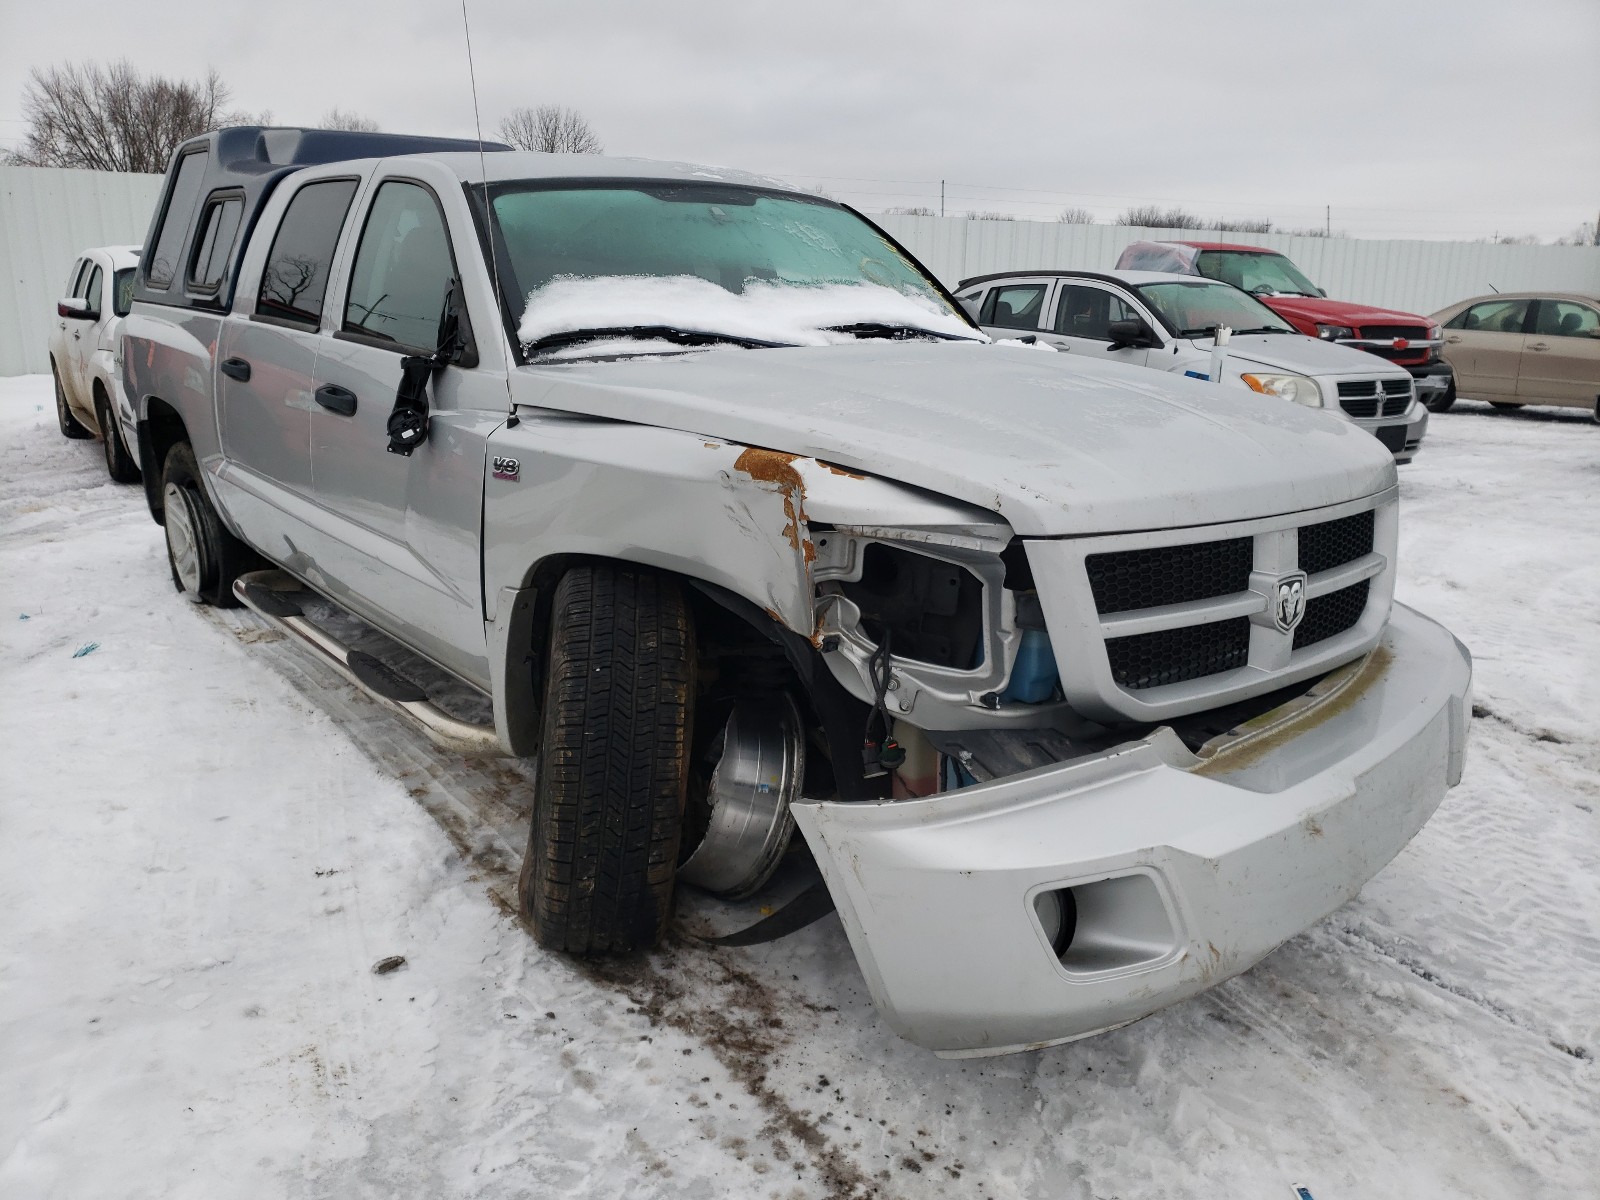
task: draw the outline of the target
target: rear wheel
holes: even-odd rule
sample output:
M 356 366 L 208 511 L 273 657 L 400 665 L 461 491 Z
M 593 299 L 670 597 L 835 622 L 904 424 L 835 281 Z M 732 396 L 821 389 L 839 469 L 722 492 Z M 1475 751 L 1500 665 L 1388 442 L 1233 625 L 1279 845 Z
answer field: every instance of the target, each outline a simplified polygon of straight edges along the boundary
M 102 393 L 97 390 L 96 401 L 97 418 L 102 432 L 103 447 L 108 474 L 113 481 L 121 483 L 137 482 L 142 477 L 138 466 L 129 452 L 109 403 Z
M 163 520 L 170 566 L 175 587 L 191 599 L 217 607 L 236 607 L 239 602 L 231 589 L 238 576 L 260 565 L 256 555 L 226 529 L 202 488 L 199 467 L 189 443 L 179 442 L 168 451 L 162 475 Z
M 80 423 L 71 411 L 57 367 L 53 360 L 51 365 L 54 387 L 56 408 L 61 434 L 70 439 L 88 439 L 93 437 L 93 433 Z
M 679 586 L 669 576 L 619 563 L 574 567 L 561 580 L 554 593 L 533 811 L 520 888 L 523 907 L 542 946 L 580 956 L 648 948 L 661 938 L 670 916 L 691 747 L 694 647 L 691 616 Z

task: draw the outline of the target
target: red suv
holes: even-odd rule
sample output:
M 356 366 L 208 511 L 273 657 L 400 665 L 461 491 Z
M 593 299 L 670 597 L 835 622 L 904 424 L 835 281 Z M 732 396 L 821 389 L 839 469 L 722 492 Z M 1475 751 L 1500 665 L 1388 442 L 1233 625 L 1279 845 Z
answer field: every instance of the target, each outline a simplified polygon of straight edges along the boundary
M 1282 254 L 1262 247 L 1213 242 L 1187 241 L 1146 241 L 1129 244 L 1116 263 L 1117 270 L 1148 270 L 1207 276 L 1252 293 L 1304 334 L 1364 350 L 1394 362 L 1414 376 L 1417 398 L 1431 409 L 1446 407 L 1455 398 L 1451 366 L 1441 358 L 1442 330 L 1427 317 L 1329 299 Z

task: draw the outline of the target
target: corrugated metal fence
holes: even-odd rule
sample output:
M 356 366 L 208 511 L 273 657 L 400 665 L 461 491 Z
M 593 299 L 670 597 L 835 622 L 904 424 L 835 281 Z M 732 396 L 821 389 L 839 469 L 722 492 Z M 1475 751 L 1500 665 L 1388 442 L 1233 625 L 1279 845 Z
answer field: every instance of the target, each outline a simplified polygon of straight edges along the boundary
M 1017 221 L 992 221 L 895 215 L 874 218 L 909 248 L 949 286 L 971 276 L 1003 270 L 1054 269 L 1112 269 L 1122 249 L 1136 240 L 1173 239 L 1228 241 L 1279 249 L 1331 297 L 1427 315 L 1461 298 L 1498 291 L 1567 290 L 1600 291 L 1600 247 L 1510 245 L 1427 241 L 1385 241 L 1264 234 L 1241 234 Z
M 959 218 L 884 216 L 877 219 L 949 285 L 976 274 L 1009 269 L 1109 269 L 1129 242 L 1146 238 L 1202 236 L 1281 249 L 1330 296 L 1428 314 L 1459 298 L 1498 290 L 1600 290 L 1600 247 L 1514 246 L 1496 244 L 1308 238 L 1271 234 L 1233 235 L 1020 221 L 984 221 Z M 48 371 L 47 330 L 71 264 L 81 249 L 98 245 L 138 243 L 144 238 L 159 191 L 160 176 L 0 166 L 0 266 L 7 298 L 0 312 L 0 375 Z
M 162 179 L 160 175 L 0 166 L 0 290 L 0 376 L 49 371 L 47 340 L 57 301 L 64 294 L 70 267 L 82 250 L 93 246 L 138 244 L 145 238 Z

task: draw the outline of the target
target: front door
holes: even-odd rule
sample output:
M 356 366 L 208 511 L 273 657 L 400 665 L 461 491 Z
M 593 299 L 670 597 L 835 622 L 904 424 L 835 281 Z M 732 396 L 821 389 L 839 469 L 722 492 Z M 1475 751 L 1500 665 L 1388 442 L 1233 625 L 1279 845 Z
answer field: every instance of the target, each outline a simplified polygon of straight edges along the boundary
M 995 283 L 985 296 L 979 310 L 978 321 L 985 331 L 998 338 L 1012 338 L 1041 333 L 1050 281 L 1046 279 L 1032 280 L 1008 280 Z
M 1539 299 L 1531 333 L 1526 337 L 1517 385 L 1518 400 L 1592 407 L 1600 400 L 1600 313 L 1595 306 L 1572 300 Z
M 1452 319 L 1445 331 L 1446 357 L 1457 374 L 1457 390 L 1462 397 L 1509 401 L 1514 397 L 1524 340 L 1524 326 L 1530 305 L 1530 300 L 1507 298 L 1479 302 Z
M 1126 300 L 1108 288 L 1088 282 L 1063 280 L 1058 292 L 1049 332 L 1042 339 L 1061 350 L 1071 350 L 1095 361 L 1113 361 L 1139 366 L 1147 366 L 1150 352 L 1148 347 L 1111 349 L 1110 326 L 1114 321 L 1140 319 L 1155 328 L 1149 317 L 1138 311 Z
M 415 182 L 389 178 L 374 190 L 348 270 L 341 267 L 343 286 L 331 332 L 321 339 L 310 420 L 315 495 L 332 535 L 317 557 L 329 594 L 391 631 L 444 667 L 475 681 L 487 682 L 487 656 L 481 592 L 480 535 L 486 440 L 506 418 L 505 379 L 455 364 L 433 372 L 427 386 L 430 403 L 430 436 L 408 457 L 389 451 L 388 423 L 407 356 L 430 356 L 439 345 L 446 296 L 457 268 L 445 217 L 431 189 Z

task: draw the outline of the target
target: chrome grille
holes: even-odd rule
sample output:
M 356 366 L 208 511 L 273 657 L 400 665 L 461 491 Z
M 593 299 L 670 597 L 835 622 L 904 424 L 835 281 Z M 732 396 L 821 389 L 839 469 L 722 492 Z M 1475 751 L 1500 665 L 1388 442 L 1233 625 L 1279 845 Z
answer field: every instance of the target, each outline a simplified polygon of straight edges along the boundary
M 1410 379 L 1339 381 L 1337 391 L 1342 409 L 1352 417 L 1368 419 L 1380 416 L 1398 416 L 1405 412 L 1411 401 L 1412 385 Z

